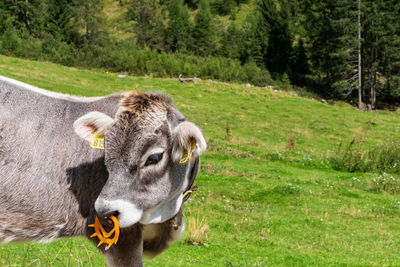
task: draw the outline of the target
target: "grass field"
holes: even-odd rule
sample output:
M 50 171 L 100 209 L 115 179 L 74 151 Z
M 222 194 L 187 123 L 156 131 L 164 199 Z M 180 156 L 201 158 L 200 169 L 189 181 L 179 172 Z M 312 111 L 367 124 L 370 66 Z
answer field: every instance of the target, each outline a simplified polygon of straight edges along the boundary
M 141 77 L 118 78 L 114 74 L 63 67 L 58 65 L 0 56 L 0 74 L 47 89 L 70 94 L 92 96 L 127 90 L 162 91 L 171 96 L 179 110 L 203 129 L 209 147 L 202 159 L 202 169 L 196 181 L 200 188 L 185 206 L 185 214 L 191 228 L 194 222 L 205 231 L 196 244 L 193 229 L 180 241 L 174 244 L 169 250 L 153 259 L 144 259 L 145 266 L 396 266 L 400 266 L 400 194 L 376 190 L 376 179 L 381 173 L 354 173 L 334 171 L 327 159 L 335 154 L 340 143 L 348 143 L 356 137 L 365 149 L 370 149 L 381 143 L 391 140 L 400 140 L 400 114 L 396 112 L 386 112 L 368 113 L 355 110 L 347 104 L 339 103 L 328 105 L 312 99 L 302 98 L 290 93 L 272 91 L 259 88 L 247 88 L 242 85 L 202 81 L 195 83 L 180 84 L 176 79 L 160 79 Z M 105 264 L 104 260 L 91 243 L 82 238 L 70 238 L 47 244 L 24 243 L 0 245 L 0 266 L 100 266 Z M 394 176 L 395 181 L 399 182 L 399 176 Z

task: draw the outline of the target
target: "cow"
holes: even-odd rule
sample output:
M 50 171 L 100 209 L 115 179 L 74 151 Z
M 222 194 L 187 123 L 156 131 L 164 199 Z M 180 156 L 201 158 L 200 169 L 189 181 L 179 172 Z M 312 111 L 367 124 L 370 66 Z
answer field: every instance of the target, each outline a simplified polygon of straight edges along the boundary
M 184 230 L 184 219 L 182 211 L 184 193 L 190 189 L 199 170 L 199 158 L 206 148 L 206 143 L 200 128 L 186 119 L 175 107 L 168 97 L 160 93 L 145 93 L 129 92 L 100 97 L 77 97 L 44 90 L 0 75 L 0 243 L 20 241 L 48 242 L 62 237 L 81 236 L 89 237 L 95 230 L 87 226 L 93 222 L 96 216 L 105 222 L 112 214 L 118 219 L 121 232 L 117 244 L 106 250 L 103 245 L 99 248 L 104 255 L 109 266 L 142 266 L 142 254 L 155 256 L 168 247 L 171 242 L 179 238 Z M 104 150 L 90 147 L 93 137 L 104 137 Z M 181 161 L 195 143 L 192 156 L 185 163 Z

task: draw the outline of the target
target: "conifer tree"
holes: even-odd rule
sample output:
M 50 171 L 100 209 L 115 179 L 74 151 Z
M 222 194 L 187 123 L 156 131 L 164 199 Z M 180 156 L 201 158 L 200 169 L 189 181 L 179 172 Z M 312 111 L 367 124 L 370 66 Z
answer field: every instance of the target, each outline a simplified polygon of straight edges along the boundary
M 236 4 L 235 0 L 215 0 L 217 1 L 213 2 L 212 6 L 216 13 L 224 16 L 230 14 L 233 12 L 236 5 Z
M 290 64 L 291 80 L 293 84 L 302 86 L 306 85 L 306 75 L 310 73 L 310 67 L 308 62 L 308 58 L 306 54 L 306 49 L 305 51 L 304 43 L 302 39 L 300 39 L 297 44 L 293 49 L 293 53 Z
M 357 51 L 358 46 L 357 31 L 357 2 L 346 0 L 330 0 L 324 1 L 307 1 L 306 13 L 307 19 L 306 27 L 311 46 L 310 51 L 311 59 L 318 82 L 324 86 L 324 93 L 331 96 L 344 97 L 350 95 L 357 86 L 357 79 L 358 75 L 357 64 Z
M 369 102 L 372 109 L 375 108 L 376 100 L 376 93 L 379 87 L 381 87 L 377 80 L 378 73 L 381 59 L 378 55 L 379 47 L 380 45 L 381 35 L 384 31 L 384 15 L 379 10 L 379 1 L 364 1 L 365 9 L 363 13 L 363 29 L 362 33 L 363 43 L 363 49 L 362 53 L 363 63 L 363 81 L 362 85 L 364 90 L 369 96 Z
M 191 42 L 191 28 L 192 28 L 190 20 L 190 15 L 187 6 L 183 4 L 183 0 L 172 0 L 168 7 L 169 13 L 169 24 L 166 38 L 168 42 L 169 49 L 173 51 L 182 50 L 187 50 Z
M 44 23 L 42 11 L 45 10 L 45 5 L 44 1 L 36 0 L 3 0 L 0 7 L 3 11 L 1 12 L 6 20 L 7 20 L 21 33 L 26 30 L 29 34 L 36 36 L 43 30 L 43 25 Z
M 260 18 L 263 25 L 268 25 L 268 46 L 265 51 L 264 58 L 264 63 L 267 69 L 274 75 L 282 75 L 289 72 L 289 63 L 292 45 L 291 35 L 289 29 L 289 22 L 288 5 L 285 0 L 281 2 L 280 12 L 278 10 L 275 1 L 271 0 L 262 0 L 259 2 Z
M 381 17 L 383 14 L 382 23 L 383 27 L 379 27 L 382 29 L 377 36 L 379 48 L 378 56 L 381 59 L 376 63 L 378 66 L 378 70 L 383 79 L 387 81 L 384 83 L 382 95 L 386 98 L 387 101 L 392 101 L 395 99 L 400 99 L 400 33 L 399 20 L 400 2 L 393 0 L 388 1 L 378 1 Z
M 102 43 L 106 37 L 105 29 L 104 24 L 103 2 L 100 0 L 76 0 L 75 7 L 76 10 L 75 13 L 77 21 L 80 22 L 79 28 L 84 29 L 84 37 L 86 41 L 90 44 L 95 44 L 97 45 Z
M 140 46 L 148 46 L 154 48 L 158 50 L 165 50 L 165 30 L 163 24 L 161 20 L 161 7 L 156 0 L 130 0 L 127 12 L 127 19 L 134 22 L 134 31 L 136 35 L 136 40 Z
M 0 36 L 2 35 L 11 23 L 11 19 L 8 11 L 5 5 L 5 1 L 0 1 Z
M 241 33 L 242 41 L 240 47 L 240 58 L 242 63 L 250 62 L 254 62 L 260 67 L 265 68 L 264 56 L 268 45 L 269 24 L 260 18 L 260 13 L 258 9 L 255 9 L 246 19 L 246 20 L 242 27 L 242 35 Z
M 79 30 L 72 20 L 77 15 L 73 12 L 75 11 L 71 2 L 67 0 L 47 0 L 46 21 L 46 31 L 52 35 L 55 39 L 68 42 L 75 41 L 74 38 Z
M 198 12 L 195 17 L 195 23 L 193 31 L 193 36 L 194 42 L 192 45 L 193 49 L 198 55 L 205 56 L 211 54 L 215 51 L 216 46 L 215 39 L 216 35 L 216 31 L 209 5 L 208 0 L 201 0 L 199 6 Z
M 226 33 L 224 33 L 224 35 L 221 41 L 221 44 L 220 55 L 227 57 L 236 59 L 240 59 L 240 46 L 242 41 L 241 38 L 240 32 L 236 25 L 234 21 L 231 21 Z

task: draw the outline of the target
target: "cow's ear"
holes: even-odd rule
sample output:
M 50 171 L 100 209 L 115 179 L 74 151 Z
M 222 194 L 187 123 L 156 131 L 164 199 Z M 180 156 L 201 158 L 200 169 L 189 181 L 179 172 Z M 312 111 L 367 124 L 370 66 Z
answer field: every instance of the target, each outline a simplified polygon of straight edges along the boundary
M 188 158 L 193 157 L 197 157 L 201 155 L 206 149 L 206 142 L 200 129 L 200 128 L 191 122 L 186 121 L 179 124 L 174 130 L 174 135 L 173 133 L 174 138 L 172 154 L 174 161 L 182 161 L 188 153 L 188 151 L 190 155 L 191 151 L 192 155 Z M 192 144 L 196 144 L 195 145 L 192 151 Z
M 95 133 L 99 136 L 104 134 L 107 128 L 108 128 L 114 123 L 114 119 L 103 113 L 99 112 L 89 112 L 76 120 L 73 125 L 76 133 L 82 138 L 88 141 L 88 142 L 92 142 L 93 137 Z

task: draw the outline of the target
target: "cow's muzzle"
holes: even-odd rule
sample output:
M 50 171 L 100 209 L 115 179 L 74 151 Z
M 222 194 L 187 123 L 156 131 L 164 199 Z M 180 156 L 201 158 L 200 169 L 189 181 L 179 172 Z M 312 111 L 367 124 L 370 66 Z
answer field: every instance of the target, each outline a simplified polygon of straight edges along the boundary
M 107 222 L 109 216 L 112 215 L 116 216 L 118 218 L 120 227 L 122 228 L 129 227 L 136 223 L 141 219 L 143 212 L 144 211 L 140 209 L 135 205 L 130 202 L 123 200 L 107 200 L 102 198 L 98 198 L 95 203 L 95 209 L 97 214 L 100 220 Z

